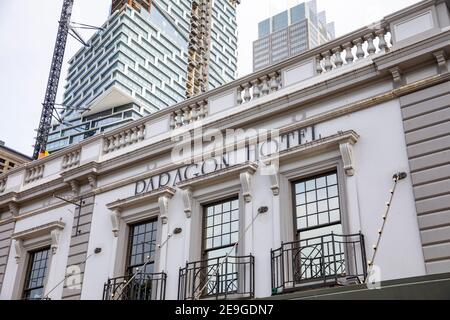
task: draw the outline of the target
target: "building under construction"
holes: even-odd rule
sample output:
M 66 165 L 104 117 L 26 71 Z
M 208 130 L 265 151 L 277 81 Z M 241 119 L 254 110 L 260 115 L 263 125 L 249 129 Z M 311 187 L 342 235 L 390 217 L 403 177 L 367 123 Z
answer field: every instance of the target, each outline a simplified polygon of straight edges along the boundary
M 80 49 L 69 61 L 69 68 L 63 102 L 64 109 L 61 115 L 61 120 L 53 123 L 48 139 L 47 150 L 52 152 L 102 132 L 108 131 L 120 125 L 157 111 L 212 88 L 217 87 L 235 79 L 237 67 L 237 37 L 236 8 L 239 1 L 233 0 L 183 0 L 178 2 L 169 0 L 112 0 L 111 15 L 99 31 L 87 41 L 88 46 Z
M 115 11 L 124 9 L 125 8 L 127 4 L 133 8 L 139 11 L 142 9 L 147 10 L 145 11 L 150 11 L 151 5 L 151 1 L 149 0 L 112 0 L 111 12 L 115 12 Z

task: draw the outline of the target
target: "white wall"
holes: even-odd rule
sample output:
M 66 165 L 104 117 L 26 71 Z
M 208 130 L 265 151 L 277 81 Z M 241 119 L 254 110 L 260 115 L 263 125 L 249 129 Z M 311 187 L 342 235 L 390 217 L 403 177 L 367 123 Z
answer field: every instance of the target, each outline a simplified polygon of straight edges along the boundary
M 73 220 L 73 206 L 67 205 L 52 210 L 25 218 L 16 222 L 14 233 L 19 232 L 33 228 L 62 219 L 60 220 L 66 224 L 60 235 L 59 246 L 56 252 L 51 259 L 51 264 L 49 267 L 47 282 L 45 289 L 46 294 L 54 288 L 55 288 L 49 296 L 51 299 L 60 299 L 62 295 L 63 285 L 57 285 L 64 279 L 66 268 L 67 260 L 70 244 Z M 23 276 L 22 274 L 17 275 L 18 264 L 15 259 L 16 252 L 13 239 L 11 246 L 10 252 L 3 284 L 0 296 L 0 299 L 11 299 L 13 292 L 17 276 Z M 25 253 L 23 253 L 21 259 L 25 259 Z
M 399 103 L 396 99 L 384 104 L 324 123 L 317 126 L 317 130 L 323 137 L 341 130 L 354 130 L 361 136 L 354 148 L 356 163 L 356 176 L 358 195 L 358 205 L 360 210 L 361 230 L 365 237 L 368 260 L 373 252 L 372 247 L 376 242 L 381 224 L 386 202 L 389 198 L 389 192 L 393 185 L 392 177 L 394 173 L 402 171 L 408 173 L 408 179 L 401 181 L 398 185 L 375 263 L 381 268 L 381 275 L 383 280 L 402 278 L 421 275 L 425 275 L 425 269 L 420 237 L 407 156 Z

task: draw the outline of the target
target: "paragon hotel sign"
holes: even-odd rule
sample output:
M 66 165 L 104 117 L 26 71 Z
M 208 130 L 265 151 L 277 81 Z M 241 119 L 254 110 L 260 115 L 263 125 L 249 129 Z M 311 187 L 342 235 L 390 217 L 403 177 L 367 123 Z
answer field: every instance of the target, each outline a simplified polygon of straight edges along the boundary
M 205 159 L 201 162 L 188 164 L 171 171 L 162 173 L 151 177 L 147 179 L 136 182 L 135 191 L 135 195 L 143 194 L 164 187 L 175 187 L 177 183 L 218 171 L 239 164 L 251 161 L 256 162 L 265 157 L 272 157 L 278 153 L 315 140 L 315 129 L 313 125 L 305 128 L 300 129 L 287 133 L 279 135 L 274 140 L 273 136 L 269 139 L 263 141 L 259 140 L 256 144 L 247 143 L 240 148 L 223 154 Z

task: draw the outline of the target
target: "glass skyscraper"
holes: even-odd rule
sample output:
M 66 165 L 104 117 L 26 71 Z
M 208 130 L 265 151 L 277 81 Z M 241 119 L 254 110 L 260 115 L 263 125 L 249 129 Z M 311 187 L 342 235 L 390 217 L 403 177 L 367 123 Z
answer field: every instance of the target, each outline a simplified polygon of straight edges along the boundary
M 253 44 L 253 69 L 256 71 L 322 44 L 330 40 L 334 39 L 335 35 L 334 23 L 327 23 L 325 11 L 317 12 L 317 5 L 316 0 L 313 0 L 308 2 L 299 4 L 270 18 L 266 19 L 258 24 L 258 39 Z
M 208 52 L 208 64 L 207 89 L 214 88 L 235 79 L 237 67 L 237 43 L 236 0 L 172 0 L 132 1 L 121 1 L 114 0 L 111 15 L 103 26 L 103 30 L 96 33 L 88 42 L 89 47 L 82 47 L 69 62 L 69 68 L 63 101 L 62 121 L 53 124 L 49 137 L 47 148 L 50 153 L 66 146 L 83 140 L 93 135 L 110 130 L 118 126 L 184 100 L 187 93 L 186 84 L 188 76 L 190 37 L 194 27 L 191 21 L 194 7 L 204 2 L 210 9 L 208 25 L 210 34 L 210 44 Z

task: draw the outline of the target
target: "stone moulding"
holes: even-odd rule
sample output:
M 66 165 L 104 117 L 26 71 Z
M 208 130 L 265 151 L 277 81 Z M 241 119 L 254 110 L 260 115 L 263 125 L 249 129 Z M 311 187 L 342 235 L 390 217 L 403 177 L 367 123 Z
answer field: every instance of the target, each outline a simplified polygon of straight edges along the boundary
M 176 192 L 176 190 L 169 187 L 165 187 L 151 192 L 133 196 L 123 199 L 118 200 L 107 204 L 106 206 L 110 211 L 110 215 L 112 230 L 114 237 L 118 237 L 119 233 L 120 226 L 120 222 L 123 211 L 128 208 L 136 206 L 145 203 L 145 204 L 154 203 L 158 203 L 160 213 L 158 214 L 162 224 L 168 224 L 168 211 L 169 201 L 173 196 Z
M 57 250 L 59 246 L 60 238 L 60 232 L 65 228 L 65 223 L 61 221 L 55 221 L 32 228 L 22 231 L 14 233 L 11 237 L 14 241 L 14 245 L 16 250 L 16 254 L 15 258 L 17 263 L 20 261 L 25 251 L 24 249 L 24 245 L 26 241 L 42 237 L 47 237 L 50 243 L 52 254 L 56 254 Z

